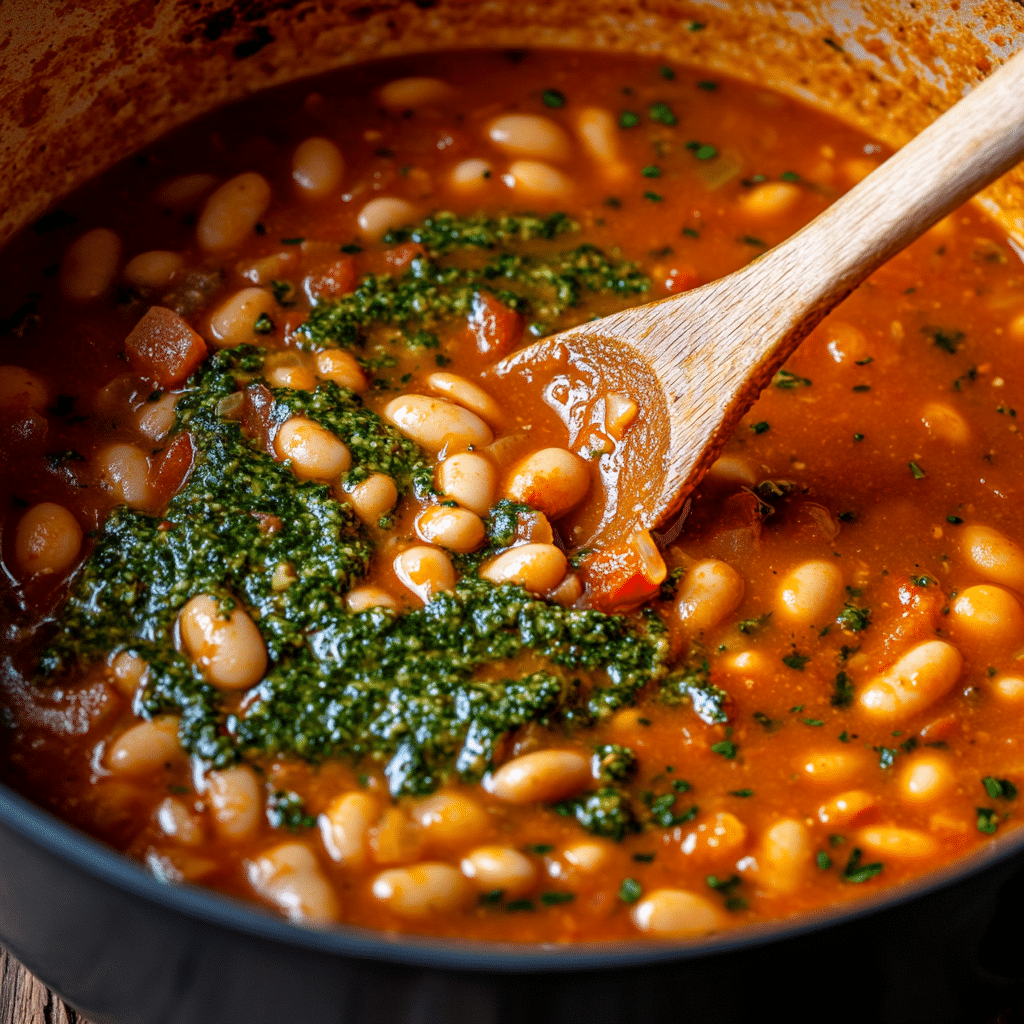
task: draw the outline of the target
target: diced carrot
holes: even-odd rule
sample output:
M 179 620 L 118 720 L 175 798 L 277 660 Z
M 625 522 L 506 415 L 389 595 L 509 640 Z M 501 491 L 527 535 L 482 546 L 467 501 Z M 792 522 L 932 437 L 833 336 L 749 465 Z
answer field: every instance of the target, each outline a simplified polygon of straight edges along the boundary
M 324 299 L 335 298 L 352 291 L 357 277 L 355 262 L 351 256 L 343 255 L 325 266 L 313 271 L 307 276 L 305 284 L 306 290 L 311 298 Z
M 191 435 L 186 431 L 177 435 L 163 452 L 153 468 L 153 485 L 156 496 L 155 507 L 161 507 L 168 502 L 186 481 L 192 469 L 194 458 L 194 451 Z
M 693 288 L 700 284 L 700 278 L 695 269 L 687 264 L 670 269 L 664 283 L 666 291 L 670 294 L 676 294 Z
M 633 534 L 626 540 L 599 550 L 584 562 L 582 572 L 592 603 L 599 609 L 608 610 L 639 605 L 657 593 L 667 574 L 667 567 L 649 531 L 643 530 Z
M 426 254 L 423 246 L 418 243 L 407 242 L 387 250 L 384 255 L 386 262 L 396 270 L 405 268 L 415 259 Z
M 512 349 L 522 333 L 523 326 L 521 316 L 488 292 L 479 292 L 474 296 L 473 307 L 468 319 L 469 331 L 474 338 L 481 353 L 496 356 L 503 356 Z
M 128 357 L 134 368 L 152 379 L 161 387 L 171 387 L 181 383 L 206 359 L 207 349 L 204 340 L 174 311 L 162 306 L 152 306 L 131 331 L 124 343 Z

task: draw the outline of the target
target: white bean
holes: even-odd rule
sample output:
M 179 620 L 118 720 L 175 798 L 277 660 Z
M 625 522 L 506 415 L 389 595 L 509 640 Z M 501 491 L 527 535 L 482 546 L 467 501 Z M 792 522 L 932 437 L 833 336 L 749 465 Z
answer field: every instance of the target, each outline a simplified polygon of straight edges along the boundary
M 487 784 L 488 790 L 499 799 L 516 804 L 525 804 L 537 802 L 554 802 L 578 792 L 590 781 L 590 767 L 588 759 L 575 751 L 568 750 L 546 749 L 521 755 L 505 763 L 492 774 Z
M 839 825 L 849 825 L 855 823 L 873 809 L 877 803 L 876 796 L 864 790 L 851 790 L 840 793 L 820 806 L 817 813 L 819 821 L 824 824 Z
M 946 403 L 936 402 L 930 402 L 923 407 L 919 416 L 931 436 L 942 439 L 952 444 L 962 444 L 970 439 L 971 434 L 969 426 L 962 416 Z
M 486 184 L 493 176 L 493 167 L 488 161 L 478 158 L 473 158 L 462 161 L 454 167 L 450 173 L 449 180 L 453 188 L 464 193 L 476 191 Z
M 158 824 L 165 835 L 186 846 L 198 846 L 205 840 L 205 834 L 201 819 L 183 802 L 173 797 L 167 797 L 158 805 L 155 815 Z
M 1024 590 L 1024 549 L 995 529 L 980 525 L 968 525 L 962 531 L 961 548 L 968 562 L 986 579 L 1020 592 Z
M 327 482 L 335 480 L 351 466 L 351 454 L 348 446 L 329 430 L 314 421 L 301 416 L 295 416 L 283 423 L 275 436 L 273 444 L 276 455 L 282 461 L 290 460 L 293 472 L 300 479 Z
M 619 131 L 613 113 L 605 108 L 587 107 L 580 111 L 577 117 L 577 132 L 585 149 L 593 159 L 607 166 L 619 166 L 620 162 Z
M 943 796 L 951 790 L 957 781 L 948 757 L 938 752 L 926 751 L 914 755 L 904 763 L 897 780 L 898 788 L 902 799 L 913 804 L 929 803 Z
M 122 273 L 124 281 L 130 286 L 141 289 L 158 290 L 167 287 L 173 277 L 184 265 L 184 259 L 179 253 L 161 250 L 152 250 L 138 254 L 127 263 Z
M 557 547 L 551 544 L 522 544 L 503 552 L 482 566 L 479 572 L 480 576 L 496 584 L 511 582 L 523 587 L 532 593 L 543 594 L 557 587 L 564 578 L 568 564 L 564 553 Z
M 777 609 L 781 616 L 799 624 L 824 626 L 841 604 L 844 591 L 843 575 L 836 565 L 824 560 L 810 560 L 799 565 L 784 577 L 778 590 Z
M 509 497 L 541 511 L 551 520 L 557 519 L 583 500 L 590 486 L 590 472 L 587 463 L 572 452 L 562 448 L 550 447 L 535 452 L 517 464 L 512 471 L 505 490 Z
M 699 864 L 713 864 L 728 861 L 734 862 L 746 845 L 748 831 L 746 825 L 737 817 L 729 812 L 718 812 L 711 817 L 701 822 L 683 837 L 681 850 Z
M 460 908 L 472 899 L 473 891 L 468 882 L 458 870 L 448 864 L 436 863 L 424 863 L 409 867 L 393 868 L 382 871 L 372 882 L 372 893 L 377 899 L 386 904 L 391 911 L 404 918 L 423 918 L 435 913 L 454 910 Z
M 459 505 L 481 516 L 485 516 L 494 503 L 497 491 L 498 475 L 494 464 L 485 456 L 474 453 L 460 453 L 445 459 L 437 468 L 437 489 L 443 497 L 456 501 Z
M 216 348 L 229 348 L 244 344 L 257 344 L 260 337 L 255 327 L 263 316 L 271 319 L 276 312 L 277 304 L 271 292 L 263 288 L 249 287 L 240 290 L 218 306 L 210 316 L 209 327 L 206 337 Z
M 477 514 L 466 509 L 437 505 L 426 508 L 415 520 L 415 530 L 418 537 L 429 544 L 435 544 L 448 550 L 463 553 L 473 552 L 484 544 L 486 537 L 483 521 Z
M 276 846 L 250 861 L 246 865 L 249 882 L 259 895 L 274 905 L 291 921 L 319 924 L 335 921 L 338 916 L 337 900 L 333 889 L 323 874 L 314 855 L 304 843 L 293 841 Z
M 567 159 L 571 151 L 569 137 L 561 126 L 549 118 L 540 115 L 516 113 L 499 115 L 488 126 L 487 133 L 490 140 L 498 149 L 510 154 L 547 160 L 561 161 Z
M 296 149 L 292 158 L 292 178 L 300 195 L 306 199 L 314 201 L 324 199 L 337 189 L 343 179 L 345 168 L 345 161 L 339 148 L 329 139 L 317 137 L 304 140 Z
M 364 586 L 351 590 L 348 594 L 346 600 L 349 610 L 356 614 L 376 607 L 380 607 L 397 610 L 398 605 L 394 598 L 386 591 L 380 588 L 371 586 Z
M 424 546 L 415 546 L 405 550 L 396 557 L 393 566 L 396 576 L 408 589 L 426 604 L 436 593 L 453 590 L 455 585 L 455 573 L 449 556 L 439 548 Z
M 1017 645 L 1024 637 L 1024 613 L 1019 602 L 1009 591 L 991 584 L 981 584 L 966 588 L 958 593 L 951 607 L 949 618 L 950 628 L 956 637 L 987 645 Z
M 317 819 L 325 849 L 334 861 L 349 867 L 359 868 L 365 864 L 369 856 L 368 831 L 380 815 L 380 805 L 376 798 L 369 794 L 361 793 L 349 793 L 335 798 Z
M 95 461 L 101 487 L 110 493 L 116 502 L 138 509 L 147 508 L 153 499 L 153 495 L 149 477 L 150 467 L 146 454 L 137 446 L 125 443 L 117 443 L 102 449 L 97 455 Z
M 138 689 L 142 684 L 148 668 L 147 663 L 141 658 L 127 651 L 122 651 L 115 657 L 110 665 L 109 675 L 117 689 L 129 699 L 133 698 Z
M 376 525 L 382 517 L 392 509 L 398 500 L 398 489 L 393 479 L 385 474 L 375 473 L 348 491 L 347 497 L 361 520 L 368 525 Z
M 63 574 L 77 559 L 80 552 L 83 533 L 80 526 L 71 512 L 60 504 L 45 502 L 36 505 L 26 511 L 19 521 L 15 533 L 15 559 L 23 577 Z
M 145 403 L 138 412 L 138 430 L 151 441 L 157 442 L 163 439 L 175 424 L 177 395 L 168 393 L 161 396 L 158 400 Z
M 861 829 L 856 833 L 855 842 L 869 854 L 899 861 L 913 861 L 928 858 L 936 851 L 938 845 L 935 839 L 926 833 L 917 829 L 889 826 L 870 826 Z
M 121 253 L 121 240 L 116 233 L 106 228 L 97 228 L 85 233 L 67 247 L 62 258 L 59 275 L 59 284 L 62 294 L 68 299 L 79 302 L 87 302 L 99 298 L 111 288 L 115 280 Z
M 857 700 L 861 710 L 873 718 L 889 723 L 896 723 L 925 708 L 950 690 L 960 675 L 963 660 L 957 649 L 944 641 L 932 640 L 917 645 L 901 657 L 888 671 L 872 680 L 859 693 Z
M 209 252 L 219 252 L 231 249 L 241 244 L 252 231 L 271 203 L 271 188 L 262 176 L 254 172 L 244 172 L 223 183 L 208 198 L 198 219 L 196 231 L 200 247 Z
M 445 372 L 433 372 L 426 377 L 424 384 L 430 390 L 474 413 L 487 423 L 493 429 L 499 429 L 504 420 L 504 416 L 496 401 L 481 388 L 461 376 Z
M 218 601 L 207 594 L 194 596 L 179 613 L 178 626 L 183 647 L 211 684 L 221 689 L 232 690 L 248 689 L 262 679 L 267 666 L 267 653 L 262 637 L 252 619 L 242 607 L 236 607 L 225 616 Z
M 491 429 L 474 413 L 450 402 L 422 395 L 408 394 L 394 399 L 384 408 L 383 417 L 426 450 L 436 453 L 448 448 L 463 449 L 473 446 L 483 447 L 491 443 L 493 436 Z
M 763 183 L 742 194 L 739 201 L 744 213 L 759 219 L 770 219 L 778 217 L 790 211 L 800 199 L 802 192 L 799 186 L 793 183 L 780 181 Z
M 810 835 L 805 825 L 796 819 L 781 819 L 768 828 L 761 838 L 756 859 L 759 870 L 759 881 L 775 893 L 786 894 L 793 892 L 799 887 L 810 866 L 813 852 Z
M 157 188 L 153 198 L 159 204 L 180 213 L 186 213 L 196 208 L 200 200 L 215 187 L 217 179 L 213 174 L 197 173 L 168 180 Z
M 750 487 L 756 483 L 757 476 L 755 471 L 748 460 L 739 456 L 723 455 L 708 469 L 708 477 L 726 483 L 735 483 Z
M 18 366 L 6 365 L 0 367 L 0 408 L 5 409 L 20 407 L 31 409 L 41 413 L 45 411 L 49 403 L 49 395 L 47 386 L 43 379 L 33 372 Z
M 347 352 L 336 349 L 328 349 L 317 354 L 316 359 L 317 374 L 321 379 L 328 380 L 357 393 L 361 393 L 367 390 L 368 384 L 365 374 L 354 356 Z
M 109 749 L 106 759 L 107 767 L 114 773 L 127 775 L 146 775 L 183 760 L 185 755 L 178 738 L 179 716 L 164 715 L 131 727 L 119 736 Z
M 464 848 L 467 844 L 479 841 L 491 830 L 489 815 L 479 803 L 463 795 L 441 792 L 414 804 L 410 810 L 411 819 L 419 826 L 425 842 L 436 849 L 445 850 Z
M 260 823 L 262 803 L 260 786 L 252 769 L 246 765 L 238 765 L 217 771 L 210 771 L 206 777 L 206 792 L 213 815 L 215 830 L 220 838 L 234 842 L 246 840 L 255 834 Z
M 357 221 L 364 236 L 371 240 L 377 240 L 389 230 L 412 222 L 416 216 L 415 206 L 405 200 L 394 197 L 378 197 L 367 202 L 358 214 Z
M 386 108 L 393 111 L 401 111 L 448 102 L 457 95 L 455 89 L 440 79 L 420 76 L 415 76 L 395 80 L 382 87 L 379 94 L 381 104 Z
M 738 573 L 727 563 L 714 559 L 703 559 L 687 569 L 677 590 L 674 612 L 679 623 L 688 631 L 697 632 L 715 627 L 735 610 L 743 598 L 744 584 Z
M 859 749 L 810 752 L 799 759 L 799 765 L 808 781 L 831 786 L 847 783 L 866 768 L 869 760 L 866 752 Z
M 574 189 L 572 181 L 559 170 L 547 164 L 533 160 L 517 160 L 511 164 L 506 174 L 501 177 L 507 187 L 531 199 L 541 201 L 556 201 L 570 197 Z
M 662 938 L 675 938 L 694 937 L 712 932 L 720 928 L 724 922 L 722 912 L 707 898 L 687 890 L 666 888 L 656 890 L 636 904 L 630 915 L 639 931 Z
M 520 896 L 531 889 L 536 880 L 537 871 L 531 860 L 515 849 L 502 846 L 485 846 L 474 849 L 461 860 L 462 873 L 473 882 L 479 891 L 486 893 L 499 890 L 508 898 Z

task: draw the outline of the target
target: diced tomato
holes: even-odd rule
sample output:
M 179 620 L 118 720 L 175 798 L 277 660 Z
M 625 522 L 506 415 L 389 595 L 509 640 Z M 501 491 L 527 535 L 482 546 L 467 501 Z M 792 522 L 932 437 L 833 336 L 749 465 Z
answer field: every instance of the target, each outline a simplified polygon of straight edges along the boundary
M 386 251 L 384 255 L 388 265 L 396 270 L 405 269 L 414 259 L 426 255 L 423 246 L 418 243 L 407 242 Z
M 135 369 L 154 380 L 161 387 L 171 387 L 181 383 L 206 359 L 207 349 L 204 340 L 174 311 L 162 306 L 152 306 L 126 338 L 125 347 L 130 362 Z
M 605 611 L 639 605 L 656 594 L 667 574 L 667 567 L 649 531 L 644 529 L 633 534 L 626 540 L 599 550 L 583 564 L 582 574 L 588 588 L 590 598 L 595 607 Z
M 155 507 L 161 507 L 168 502 L 186 481 L 192 469 L 194 458 L 194 451 L 191 435 L 185 431 L 175 437 L 160 456 L 153 469 L 153 486 L 156 493 Z
M 265 451 L 273 457 L 273 436 L 276 431 L 276 425 L 273 418 L 274 399 L 272 393 L 264 384 L 252 384 L 245 389 L 241 417 L 242 429 L 246 436 L 258 442 Z
M 693 288 L 700 284 L 701 280 L 694 268 L 688 265 L 680 265 L 669 270 L 664 284 L 666 291 L 670 294 L 676 294 Z
M 503 356 L 512 350 L 522 333 L 523 325 L 521 316 L 488 292 L 479 292 L 474 296 L 473 307 L 468 319 L 469 330 L 474 338 L 481 353 L 494 356 Z
M 353 290 L 357 276 L 355 261 L 350 255 L 343 255 L 325 266 L 309 274 L 305 282 L 305 290 L 311 299 L 336 298 Z

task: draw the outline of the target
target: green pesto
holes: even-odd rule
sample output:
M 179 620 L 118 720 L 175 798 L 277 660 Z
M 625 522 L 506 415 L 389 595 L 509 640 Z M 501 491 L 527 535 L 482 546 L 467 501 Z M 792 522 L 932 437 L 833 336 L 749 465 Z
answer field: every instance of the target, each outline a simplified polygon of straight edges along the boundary
M 366 275 L 352 293 L 315 306 L 308 320 L 299 329 L 310 348 L 363 346 L 373 325 L 386 325 L 410 332 L 422 331 L 471 314 L 479 293 L 489 293 L 510 308 L 528 316 L 544 332 L 554 329 L 569 310 L 578 306 L 586 294 L 639 295 L 650 289 L 650 281 L 634 263 L 608 257 L 594 245 L 586 244 L 561 252 L 537 254 L 502 251 L 482 265 L 463 266 L 445 256 L 454 250 L 495 249 L 500 245 L 550 239 L 579 227 L 560 213 L 547 217 L 460 218 L 441 212 L 416 226 L 389 232 L 385 241 L 413 240 L 423 245 L 427 254 L 414 258 L 403 275 Z
M 583 724 L 632 702 L 638 689 L 663 673 L 668 651 L 664 628 L 656 616 L 625 617 L 567 609 L 538 600 L 513 585 L 495 587 L 472 574 L 423 608 L 403 615 L 381 608 L 352 615 L 343 595 L 367 570 L 371 549 L 349 506 L 335 500 L 327 486 L 301 481 L 244 435 L 238 422 L 221 417 L 222 400 L 258 378 L 264 356 L 258 349 L 238 349 L 218 354 L 193 378 L 178 405 L 178 429 L 188 429 L 197 455 L 191 477 L 159 518 L 124 508 L 112 512 L 90 558 L 75 581 L 61 616 L 64 627 L 42 659 L 42 671 L 48 676 L 123 649 L 136 651 L 151 667 L 136 709 L 145 716 L 168 712 L 182 714 L 181 740 L 185 749 L 220 767 L 250 755 L 284 753 L 315 761 L 328 756 L 371 757 L 383 762 L 393 793 L 428 792 L 452 774 L 477 779 L 488 769 L 498 737 L 528 722 Z M 240 602 L 254 616 L 273 666 L 249 699 L 244 717 L 226 713 L 218 692 L 172 646 L 173 621 L 185 602 L 199 593 L 214 594 L 229 608 Z M 272 388 L 274 421 L 302 411 L 346 439 L 358 470 L 389 471 L 403 487 L 423 482 L 425 464 L 418 450 L 362 406 L 352 393 L 328 384 L 312 394 Z M 551 669 L 516 678 L 511 661 L 527 650 L 547 659 Z M 272 589 L 273 570 L 284 561 L 297 577 L 283 592 Z M 260 515 L 278 517 L 280 530 L 262 531 Z M 282 822 L 302 818 L 299 810 L 281 806 Z M 509 676 L 494 677 L 499 665 Z

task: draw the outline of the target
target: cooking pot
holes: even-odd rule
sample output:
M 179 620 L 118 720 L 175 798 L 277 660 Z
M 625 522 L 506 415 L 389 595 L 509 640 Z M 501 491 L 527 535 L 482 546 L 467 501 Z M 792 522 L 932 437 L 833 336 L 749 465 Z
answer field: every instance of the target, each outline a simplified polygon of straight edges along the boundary
M 956 865 L 854 904 L 693 942 L 517 946 L 387 935 L 346 927 L 324 932 L 293 926 L 239 902 L 193 887 L 163 885 L 134 864 L 0 786 L 0 942 L 95 1024 L 290 1024 L 294 1022 L 434 1022 L 456 1024 L 752 1021 L 775 1011 L 790 1020 L 930 1022 L 982 1021 L 1024 996 L 1024 829 L 1011 830 Z M 702 66 L 781 89 L 838 115 L 896 146 L 905 142 L 1024 42 L 1024 9 L 1017 0 L 874 2 L 603 0 L 534 3 L 469 0 L 378 0 L 92 1 L 86 6 L 7 0 L 0 9 L 0 244 L 76 186 L 185 120 L 254 91 L 358 61 L 468 45 L 510 48 L 553 46 L 635 52 Z M 1024 242 L 1024 170 L 1017 168 L 977 200 Z

